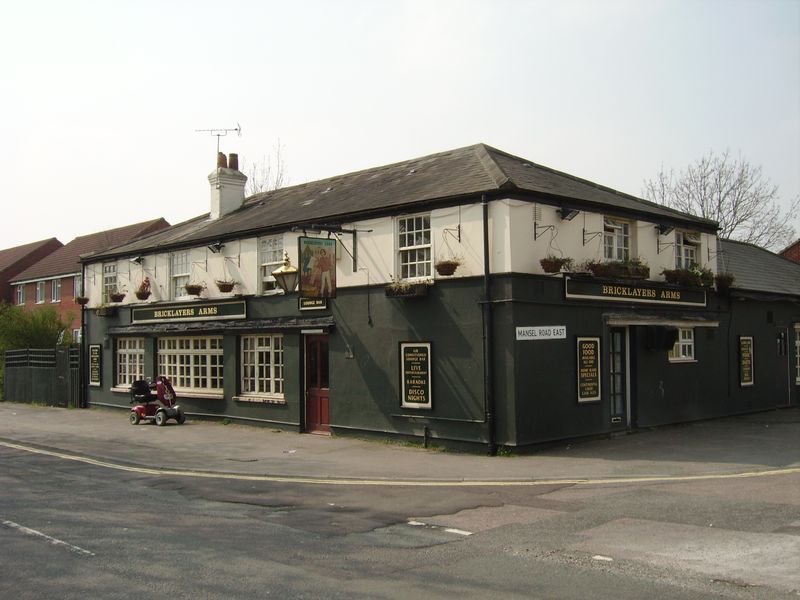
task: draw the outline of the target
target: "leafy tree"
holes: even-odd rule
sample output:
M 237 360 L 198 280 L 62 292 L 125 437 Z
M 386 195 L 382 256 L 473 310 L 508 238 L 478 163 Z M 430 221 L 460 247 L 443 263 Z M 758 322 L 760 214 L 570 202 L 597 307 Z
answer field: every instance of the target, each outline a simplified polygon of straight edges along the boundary
M 720 227 L 719 237 L 748 242 L 772 250 L 779 250 L 794 241 L 796 233 L 790 219 L 796 218 L 800 209 L 800 195 L 792 200 L 789 210 L 784 213 L 778 204 L 779 196 L 778 187 L 763 175 L 761 167 L 752 165 L 739 154 L 735 159 L 727 150 L 720 156 L 711 151 L 707 155 L 700 158 L 676 175 L 673 169 L 666 171 L 663 166 L 653 179 L 645 179 L 643 196 L 652 201 L 681 211 L 717 221 Z
M 55 309 L 51 307 L 39 308 L 35 310 L 26 310 L 22 307 L 3 304 L 0 307 L 0 351 L 18 348 L 51 348 L 57 345 L 71 343 L 72 339 L 68 323 L 62 321 Z

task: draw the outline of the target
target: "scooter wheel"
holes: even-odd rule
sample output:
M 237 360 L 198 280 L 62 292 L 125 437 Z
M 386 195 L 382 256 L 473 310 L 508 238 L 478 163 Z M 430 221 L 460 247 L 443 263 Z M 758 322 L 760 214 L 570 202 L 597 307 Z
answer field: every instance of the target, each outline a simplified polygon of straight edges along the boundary
M 129 415 L 129 420 L 130 424 L 134 425 L 138 425 L 140 422 L 140 417 L 138 413 L 136 412 L 131 412 Z
M 186 420 L 186 418 L 185 414 L 181 411 L 177 415 L 176 419 L 179 425 L 180 424 L 184 424 Z
M 163 426 L 166 424 L 167 420 L 167 416 L 165 412 L 164 411 L 160 411 L 156 413 L 155 418 L 155 424 L 159 426 Z

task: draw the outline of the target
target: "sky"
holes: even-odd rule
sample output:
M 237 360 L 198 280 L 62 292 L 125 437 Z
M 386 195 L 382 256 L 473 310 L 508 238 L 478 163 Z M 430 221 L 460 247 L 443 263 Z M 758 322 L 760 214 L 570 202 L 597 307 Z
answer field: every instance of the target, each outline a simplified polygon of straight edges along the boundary
M 279 145 L 289 184 L 297 184 L 482 142 L 535 162 L 635 195 L 642 195 L 643 182 L 664 167 L 679 170 L 710 151 L 740 153 L 776 185 L 784 208 L 800 193 L 800 0 L 574 1 L 503 0 L 151 1 L 0 1 L 0 160 L 5 218 L 3 249 L 55 236 L 65 244 L 77 236 L 161 217 L 175 224 L 209 211 L 208 175 L 215 167 L 217 138 L 199 129 L 242 129 L 219 139 L 222 152 L 238 152 L 242 166 L 274 158 Z M 800 215 L 793 215 L 792 223 L 800 233 Z

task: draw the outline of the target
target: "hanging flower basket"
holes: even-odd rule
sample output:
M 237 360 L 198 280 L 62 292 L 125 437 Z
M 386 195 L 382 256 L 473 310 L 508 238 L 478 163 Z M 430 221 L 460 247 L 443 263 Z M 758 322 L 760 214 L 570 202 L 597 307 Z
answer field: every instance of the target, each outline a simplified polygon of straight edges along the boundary
M 75 298 L 75 301 L 78 305 L 83 306 L 87 305 L 89 301 L 89 298 L 84 296 L 79 296 Z
M 220 292 L 227 293 L 232 291 L 236 283 L 235 281 L 230 281 L 216 280 L 216 284 Z
M 558 257 L 553 255 L 549 255 L 539 261 L 545 273 L 556 273 L 561 272 L 563 268 L 570 269 L 573 263 L 573 259 L 568 257 Z
M 667 269 L 663 270 L 662 273 L 667 283 L 688 287 L 711 287 L 714 283 L 715 279 L 713 273 L 708 269 L 695 266 L 691 268 Z
M 149 277 L 145 277 L 135 292 L 136 297 L 141 301 L 147 300 L 151 294 L 151 289 Z
M 123 301 L 127 293 L 123 292 L 114 292 L 109 294 L 109 298 L 112 302 L 117 303 L 119 303 Z
M 450 276 L 454 274 L 457 268 L 461 265 L 461 261 L 457 259 L 444 259 L 436 262 L 434 266 L 438 274 L 442 276 Z
M 730 292 L 730 288 L 735 280 L 734 274 L 725 272 L 721 272 L 716 275 L 715 280 L 716 288 L 718 293 L 722 294 L 726 294 Z
M 186 292 L 190 295 L 199 296 L 202 291 L 204 286 L 201 284 L 193 284 L 191 283 L 184 286 Z

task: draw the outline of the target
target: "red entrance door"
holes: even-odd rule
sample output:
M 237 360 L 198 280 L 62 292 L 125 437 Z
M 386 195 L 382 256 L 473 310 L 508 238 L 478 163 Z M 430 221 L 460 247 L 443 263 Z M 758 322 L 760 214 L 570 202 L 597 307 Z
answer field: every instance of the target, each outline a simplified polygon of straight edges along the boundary
M 325 433 L 330 432 L 329 397 L 329 369 L 328 346 L 328 335 L 309 335 L 305 337 L 306 407 L 306 431 L 313 433 Z

